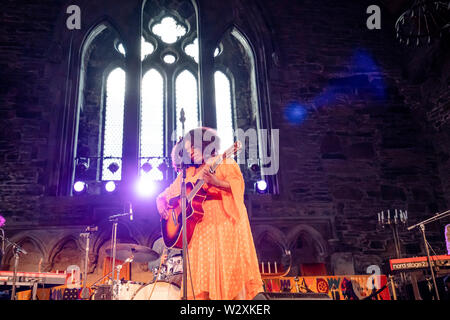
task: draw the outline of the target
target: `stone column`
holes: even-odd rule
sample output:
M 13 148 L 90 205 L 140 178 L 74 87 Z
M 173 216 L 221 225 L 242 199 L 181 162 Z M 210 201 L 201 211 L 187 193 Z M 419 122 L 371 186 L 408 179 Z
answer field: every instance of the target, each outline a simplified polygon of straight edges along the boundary
M 124 195 L 131 194 L 134 184 L 138 176 L 139 171 L 140 123 L 140 116 L 141 94 L 140 90 L 141 86 L 141 74 L 142 70 L 141 59 L 141 12 L 140 8 L 136 8 L 132 13 L 130 17 L 128 27 L 125 33 L 126 45 L 126 63 L 125 67 L 126 75 L 126 84 L 124 106 L 125 104 L 124 120 L 123 143 L 122 183 L 126 190 Z
M 199 100 L 203 123 L 203 125 L 217 129 L 215 105 L 214 67 L 214 51 L 222 34 L 225 30 L 227 25 L 231 22 L 233 16 L 231 8 L 231 3 L 227 1 L 220 2 L 207 0 L 197 0 L 196 8 L 199 46 Z
M 199 26 L 199 68 L 199 91 L 198 95 L 203 125 L 212 128 L 217 128 L 216 118 L 215 103 L 214 69 L 214 43 L 207 38 L 207 32 L 202 32 L 202 28 Z

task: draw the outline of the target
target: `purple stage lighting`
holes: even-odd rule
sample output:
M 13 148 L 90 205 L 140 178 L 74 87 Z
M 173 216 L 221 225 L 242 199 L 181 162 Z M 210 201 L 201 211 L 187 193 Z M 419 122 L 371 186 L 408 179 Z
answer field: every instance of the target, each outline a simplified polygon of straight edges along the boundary
M 73 187 L 75 192 L 79 193 L 86 189 L 86 183 L 81 181 L 76 181 L 78 182 L 75 182 Z
M 152 195 L 154 191 L 154 184 L 152 180 L 151 180 L 147 177 L 141 177 L 137 184 L 136 185 L 136 190 L 139 195 L 143 197 L 147 197 Z
M 116 183 L 113 181 L 108 181 L 105 185 L 105 189 L 107 192 L 111 192 L 115 191 L 116 187 Z
M 266 181 L 264 180 L 260 180 L 256 182 L 256 191 L 259 193 L 265 193 L 267 189 L 267 185 L 268 186 Z

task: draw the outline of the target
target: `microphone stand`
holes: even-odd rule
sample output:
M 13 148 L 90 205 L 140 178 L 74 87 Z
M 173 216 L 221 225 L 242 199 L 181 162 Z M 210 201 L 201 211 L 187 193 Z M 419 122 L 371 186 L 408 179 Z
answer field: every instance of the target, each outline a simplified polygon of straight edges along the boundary
M 187 300 L 187 243 L 186 220 L 186 198 L 187 200 L 186 193 L 186 164 L 181 163 L 182 170 L 181 189 L 180 196 L 181 200 L 182 222 L 182 236 L 183 248 L 182 253 L 183 265 L 182 288 L 182 296 L 181 300 Z M 182 125 L 182 136 L 184 139 L 185 131 L 185 126 L 184 124 L 186 120 L 184 110 L 185 109 L 181 108 L 180 115 L 180 121 Z
M 406 224 L 408 219 L 408 215 L 406 210 L 397 209 L 393 209 L 392 216 L 392 220 L 390 210 L 387 210 L 387 219 L 384 219 L 384 211 L 378 212 L 378 225 L 384 229 L 386 225 L 391 227 L 393 234 L 394 243 L 396 252 L 396 258 L 399 259 L 401 258 L 401 245 L 398 228 L 403 225 L 404 227 Z M 406 286 L 406 276 L 404 272 L 400 272 L 400 280 L 398 284 L 398 288 L 400 292 L 400 296 L 404 296 L 406 293 L 405 284 Z
M 17 244 L 12 242 L 7 238 L 5 237 L 3 233 L 0 236 L 2 240 L 2 249 L 3 247 L 5 242 L 13 247 L 14 257 L 14 265 L 13 272 L 12 287 L 11 300 L 16 300 L 16 292 L 17 274 L 17 270 L 20 256 L 19 255 L 20 253 L 27 254 L 27 252 Z
M 112 265 L 111 269 L 112 275 L 112 286 L 111 290 L 112 294 L 112 300 L 116 300 L 118 293 L 118 280 L 117 283 L 114 279 L 114 277 L 116 258 L 116 253 L 117 235 L 117 231 L 118 221 L 119 217 L 128 216 L 130 216 L 130 220 L 133 220 L 133 214 L 130 202 L 129 212 L 113 215 L 108 218 L 110 222 L 113 222 L 112 233 L 112 251 L 113 255 L 112 260 Z M 117 274 L 117 280 L 119 277 L 119 271 Z
M 435 291 L 436 299 L 440 301 L 440 298 L 436 282 L 436 280 L 434 271 L 430 255 L 429 246 L 425 233 L 425 224 L 436 221 L 450 215 L 450 210 L 441 213 L 439 213 L 432 217 L 416 224 L 407 228 L 407 230 L 411 230 L 414 228 L 419 227 L 420 231 L 421 231 L 426 251 L 428 264 L 430 269 L 431 276 L 432 278 Z
M 90 237 L 91 233 L 92 233 L 98 230 L 98 227 L 89 227 L 89 225 L 86 229 L 85 233 L 82 233 L 79 235 L 86 238 L 85 257 L 84 265 L 83 284 L 83 288 L 81 292 L 81 298 L 84 299 L 89 299 L 89 291 L 87 288 L 87 273 L 89 257 L 89 249 Z

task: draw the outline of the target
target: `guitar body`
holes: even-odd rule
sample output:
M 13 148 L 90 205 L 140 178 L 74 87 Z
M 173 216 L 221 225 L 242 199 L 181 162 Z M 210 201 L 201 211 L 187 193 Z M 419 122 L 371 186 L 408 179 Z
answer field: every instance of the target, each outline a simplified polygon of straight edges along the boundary
M 168 210 L 169 216 L 167 220 L 163 219 L 161 222 L 161 229 L 164 242 L 166 246 L 165 247 L 183 249 L 183 238 L 182 217 L 181 200 L 180 195 L 169 200 L 169 208 Z M 196 225 L 203 217 L 204 212 L 202 207 L 207 195 L 206 191 L 202 187 L 186 206 L 186 218 L 187 242 L 189 243 L 192 237 Z M 194 186 L 191 182 L 186 182 L 186 193 L 188 196 L 194 187 Z
M 168 220 L 162 219 L 161 224 L 161 229 L 165 247 L 183 249 L 183 233 L 182 220 L 181 199 L 179 195 L 170 199 L 166 211 L 168 214 Z M 186 182 L 186 194 L 187 198 L 186 211 L 186 230 L 187 242 L 189 243 L 194 232 L 196 224 L 202 220 L 204 213 L 203 208 L 203 204 L 207 196 L 206 190 L 202 188 L 204 181 L 200 179 L 196 181 L 195 185 L 189 181 Z M 230 157 L 238 152 L 242 148 L 242 144 L 238 141 L 237 141 L 219 157 L 215 161 L 209 168 L 210 173 L 214 174 L 217 167 L 223 160 Z

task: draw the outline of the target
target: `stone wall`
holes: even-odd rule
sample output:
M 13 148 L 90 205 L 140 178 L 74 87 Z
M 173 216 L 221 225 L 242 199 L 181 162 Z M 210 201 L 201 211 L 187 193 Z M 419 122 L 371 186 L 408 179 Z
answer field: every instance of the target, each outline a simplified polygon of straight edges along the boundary
M 63 87 L 52 87 L 48 86 L 55 70 L 64 69 L 63 65 L 57 65 L 58 52 L 52 45 L 53 41 L 52 37 L 57 19 L 61 9 L 60 1 L 31 2 L 27 1 L 7 1 L 2 4 L 0 40 L 2 44 L 0 52 L 0 162 L 2 168 L 0 175 L 0 212 L 8 218 L 8 224 L 22 223 L 27 224 L 35 224 L 38 210 L 38 201 L 46 191 L 48 172 L 46 172 L 49 159 L 49 148 L 52 139 L 59 138 L 50 136 L 51 115 L 57 113 L 58 106 L 64 103 Z
M 330 272 L 334 272 L 331 264 L 343 257 L 353 264 L 357 273 L 364 273 L 368 265 L 381 263 L 394 255 L 391 231 L 377 229 L 376 212 L 394 208 L 409 210 L 410 225 L 447 208 L 450 203 L 448 107 L 448 54 L 438 64 L 439 73 L 421 82 L 414 81 L 405 74 L 403 49 L 394 39 L 393 25 L 387 20 L 380 31 L 370 31 L 365 27 L 367 3 L 363 2 L 322 0 L 318 1 L 264 0 L 245 4 L 263 12 L 277 52 L 266 54 L 273 59 L 267 68 L 273 128 L 280 129 L 280 191 L 279 195 L 247 196 L 247 203 L 256 243 L 264 243 L 269 233 L 280 249 L 296 248 L 297 254 L 294 265 L 310 261 L 311 255 L 316 256 L 316 262 L 326 262 Z M 1 20 L 4 26 L 0 31 L 0 140 L 0 213 L 7 218 L 7 236 L 12 237 L 35 228 L 45 248 L 44 252 L 66 247 L 56 245 L 55 235 L 63 240 L 84 225 L 103 222 L 112 211 L 120 209 L 120 199 L 55 197 L 47 179 L 55 168 L 48 163 L 58 162 L 61 156 L 55 151 L 64 113 L 66 83 L 64 76 L 67 66 L 61 62 L 67 48 L 58 46 L 57 26 L 66 9 L 61 1 L 47 1 L 34 4 L 27 1 L 10 1 L 2 6 Z M 133 241 L 150 247 L 158 230 L 158 219 L 153 202 L 142 203 L 135 216 L 142 229 Z M 403 250 L 408 255 L 424 255 L 417 232 L 401 231 Z M 444 251 L 443 230 L 439 223 L 429 227 L 429 239 L 436 251 Z M 61 267 L 61 256 L 46 254 L 48 270 Z M 299 236 L 315 250 L 300 251 Z M 71 242 L 67 246 L 68 254 L 80 249 Z M 108 235 L 110 224 L 104 223 L 101 230 Z M 281 256 L 268 252 L 267 258 Z M 45 232 L 50 227 L 58 231 Z
M 297 1 L 265 1 L 280 50 L 279 67 L 270 70 L 271 107 L 275 126 L 280 128 L 280 139 L 282 166 L 280 173 L 280 195 L 274 198 L 273 205 L 266 209 L 271 216 L 299 215 L 316 217 L 329 215 L 334 217 L 338 241 L 335 247 L 336 252 L 351 252 L 354 258 L 357 272 L 364 272 L 366 266 L 395 255 L 390 229 L 378 230 L 376 212 L 390 208 L 408 209 L 410 225 L 448 207 L 448 193 L 443 188 L 446 184 L 445 163 L 436 150 L 444 150 L 443 155 L 448 153 L 448 146 L 442 136 L 437 135 L 418 111 L 424 107 L 421 95 L 421 85 L 405 75 L 406 61 L 402 60 L 405 49 L 396 41 L 392 21 L 384 19 L 381 31 L 370 31 L 365 27 L 367 2 L 357 4 L 343 1 Z M 424 255 L 417 232 L 405 232 L 401 233 L 404 254 Z M 444 250 L 442 223 L 429 227 L 435 249 Z M 426 92 L 443 106 L 449 104 L 444 95 L 448 90 L 448 84 L 443 80 L 440 93 Z M 442 71 L 443 75 L 448 76 L 448 71 Z

